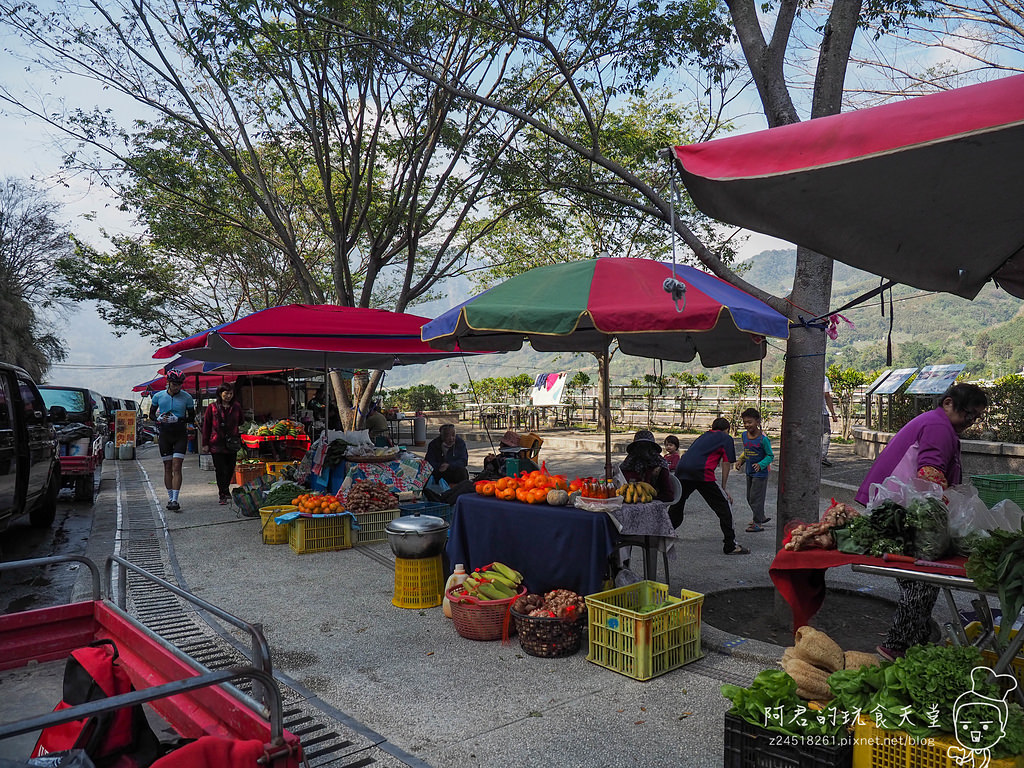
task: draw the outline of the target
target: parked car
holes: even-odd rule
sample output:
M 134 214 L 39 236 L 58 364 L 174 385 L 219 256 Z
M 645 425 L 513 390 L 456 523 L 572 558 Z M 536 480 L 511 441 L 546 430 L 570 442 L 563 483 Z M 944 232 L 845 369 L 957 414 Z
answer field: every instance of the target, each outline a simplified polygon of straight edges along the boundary
M 104 445 L 110 437 L 110 426 L 103 396 L 86 388 L 67 386 L 44 385 L 39 388 L 47 407 L 52 409 L 55 405 L 64 409 L 64 419 L 53 418 L 54 427 L 57 431 L 58 451 L 63 486 L 74 488 L 76 500 L 92 501 L 94 497 L 95 470 L 102 465 Z
M 57 458 L 55 435 L 40 391 L 27 372 L 20 368 L 0 362 L 0 531 L 5 530 L 12 521 L 28 514 L 31 526 L 45 528 L 51 525 L 55 517 L 58 493 L 61 486 L 60 465 Z M 56 408 L 53 416 L 63 417 L 62 409 Z

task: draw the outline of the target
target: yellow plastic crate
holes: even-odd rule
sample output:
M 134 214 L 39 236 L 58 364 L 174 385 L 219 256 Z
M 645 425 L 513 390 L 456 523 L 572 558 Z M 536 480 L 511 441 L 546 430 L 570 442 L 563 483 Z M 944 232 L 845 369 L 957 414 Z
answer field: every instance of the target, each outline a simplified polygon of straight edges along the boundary
M 360 528 L 355 533 L 355 545 L 386 541 L 386 525 L 399 516 L 399 508 L 354 515 Z
M 298 511 L 295 505 L 264 506 L 259 509 L 261 521 L 261 532 L 263 543 L 269 545 L 288 544 L 289 536 L 289 525 L 278 525 L 274 519 L 279 515 L 291 512 Z
M 442 556 L 439 554 L 433 557 L 413 559 L 405 558 L 396 558 L 394 591 L 392 603 L 397 607 L 411 609 L 436 607 L 442 604 L 445 582 L 442 560 Z
M 1006 672 L 1013 675 L 1023 687 L 1024 685 L 1024 656 L 1019 655 L 1014 658 Z M 974 620 L 964 627 L 965 634 L 969 642 L 973 642 L 980 634 L 982 630 L 980 622 Z M 998 660 L 998 655 L 993 651 L 987 648 L 980 648 L 986 666 L 994 667 Z M 1011 630 L 1010 636 L 1011 640 L 1016 636 L 1018 630 Z M 996 625 L 994 629 L 997 635 L 1000 627 Z
M 301 517 L 293 521 L 289 526 L 289 546 L 298 554 L 348 549 L 352 547 L 351 517 L 347 515 L 308 518 Z
M 703 594 L 682 589 L 680 599 L 669 596 L 667 585 L 651 581 L 642 581 L 635 584 L 585 596 L 589 619 L 587 660 L 640 681 L 648 680 L 701 658 L 700 631 Z M 651 610 L 645 610 L 653 605 L 664 606 Z
M 948 751 L 951 746 L 962 749 L 953 735 L 945 735 L 912 741 L 905 731 L 890 731 L 877 728 L 870 718 L 861 715 L 855 728 L 852 768 L 961 768 L 955 758 L 949 756 Z M 1024 764 L 1024 756 L 989 761 L 988 768 L 1021 768 Z
M 282 461 L 280 462 L 266 462 L 266 474 L 271 475 L 280 480 L 284 468 L 290 466 L 294 466 L 299 463 L 296 461 Z

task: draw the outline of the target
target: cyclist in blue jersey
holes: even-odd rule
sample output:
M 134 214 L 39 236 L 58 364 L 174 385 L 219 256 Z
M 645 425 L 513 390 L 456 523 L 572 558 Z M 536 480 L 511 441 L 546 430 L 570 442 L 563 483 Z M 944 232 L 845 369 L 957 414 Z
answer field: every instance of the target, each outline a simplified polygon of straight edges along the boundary
M 178 369 L 172 369 L 166 373 L 167 387 L 165 391 L 157 392 L 152 399 L 149 418 L 157 423 L 159 430 L 159 450 L 164 466 L 164 481 L 169 500 L 166 507 L 169 511 L 180 512 L 179 495 L 182 482 L 182 465 L 186 454 L 188 437 L 186 428 L 195 418 L 195 404 L 192 396 L 182 390 L 184 376 Z

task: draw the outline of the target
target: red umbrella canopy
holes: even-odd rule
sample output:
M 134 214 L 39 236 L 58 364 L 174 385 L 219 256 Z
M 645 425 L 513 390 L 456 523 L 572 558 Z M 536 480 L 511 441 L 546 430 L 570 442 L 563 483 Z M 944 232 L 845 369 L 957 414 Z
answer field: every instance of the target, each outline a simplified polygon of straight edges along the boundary
M 972 299 L 990 278 L 1016 296 L 1024 297 L 1024 216 L 1020 215 L 1024 191 L 1024 74 L 982 84 L 739 136 L 674 148 L 683 179 L 697 207 L 714 218 L 802 245 L 850 265 L 922 289 L 951 292 Z
M 420 316 L 383 310 L 329 305 L 292 304 L 269 308 L 200 333 L 157 350 L 154 358 L 166 358 L 183 353 L 196 360 L 211 360 L 237 365 L 319 368 L 328 367 L 389 369 L 395 365 L 421 363 L 461 354 L 458 350 L 448 353 L 435 350 L 420 339 L 421 326 L 429 319 Z

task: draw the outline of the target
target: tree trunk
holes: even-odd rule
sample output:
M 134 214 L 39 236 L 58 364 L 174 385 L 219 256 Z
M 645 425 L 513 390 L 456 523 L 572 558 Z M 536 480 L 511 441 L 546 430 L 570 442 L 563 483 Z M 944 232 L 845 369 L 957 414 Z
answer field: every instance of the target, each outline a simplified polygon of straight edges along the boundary
M 780 548 L 788 524 L 795 521 L 817 521 L 820 490 L 823 385 L 825 374 L 824 358 L 826 338 L 822 329 L 800 325 L 800 319 L 809 320 L 828 311 L 831 292 L 833 261 L 806 248 L 798 248 L 793 291 L 790 298 L 794 308 L 791 318 L 793 325 L 788 342 L 784 381 L 777 507 L 776 548 Z M 793 620 L 788 604 L 776 593 L 775 618 L 783 625 Z

